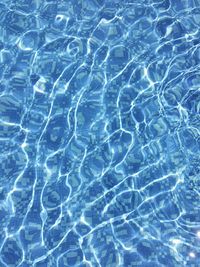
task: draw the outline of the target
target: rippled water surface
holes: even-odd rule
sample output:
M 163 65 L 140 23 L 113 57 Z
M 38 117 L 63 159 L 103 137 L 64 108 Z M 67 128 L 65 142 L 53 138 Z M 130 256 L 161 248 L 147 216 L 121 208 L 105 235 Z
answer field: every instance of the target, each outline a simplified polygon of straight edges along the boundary
M 185 266 L 200 267 L 200 257 L 200 106 L 200 0 L 194 0 L 31 0 L 0 0 L 0 267 L 63 267 L 67 266 L 86 267 L 180 267 Z

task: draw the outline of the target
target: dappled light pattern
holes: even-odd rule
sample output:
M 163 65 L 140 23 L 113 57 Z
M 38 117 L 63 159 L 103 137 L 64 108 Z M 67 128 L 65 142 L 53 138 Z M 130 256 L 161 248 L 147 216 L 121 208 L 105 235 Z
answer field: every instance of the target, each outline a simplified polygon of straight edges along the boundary
M 26 0 L 0 0 L 0 267 L 65 267 L 69 266 L 84 267 L 167 267 L 200 266 L 200 88 L 200 0 L 194 0 Z

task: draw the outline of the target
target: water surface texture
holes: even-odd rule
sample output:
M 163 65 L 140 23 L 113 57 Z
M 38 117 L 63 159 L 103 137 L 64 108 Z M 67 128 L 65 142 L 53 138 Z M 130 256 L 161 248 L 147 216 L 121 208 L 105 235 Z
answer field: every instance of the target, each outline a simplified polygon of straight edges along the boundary
M 86 267 L 200 267 L 200 260 L 200 98 L 200 0 L 19 0 L 0 0 L 0 267 L 63 267 L 67 266 Z

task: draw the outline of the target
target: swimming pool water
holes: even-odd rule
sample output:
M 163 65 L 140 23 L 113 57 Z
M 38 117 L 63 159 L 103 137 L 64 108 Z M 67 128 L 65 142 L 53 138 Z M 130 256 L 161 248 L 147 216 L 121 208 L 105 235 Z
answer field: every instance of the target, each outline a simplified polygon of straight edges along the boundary
M 200 266 L 200 134 L 200 0 L 41 0 L 0 0 L 0 267 L 63 267 L 67 266 L 86 267 L 163 267 Z

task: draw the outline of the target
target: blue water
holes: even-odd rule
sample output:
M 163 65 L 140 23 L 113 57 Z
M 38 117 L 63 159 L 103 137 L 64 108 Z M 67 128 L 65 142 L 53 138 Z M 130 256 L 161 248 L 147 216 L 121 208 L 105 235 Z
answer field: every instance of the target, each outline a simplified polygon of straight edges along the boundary
M 194 0 L 31 0 L 0 0 L 0 267 L 63 267 L 67 266 L 86 267 L 200 267 L 200 87 L 200 0 Z

